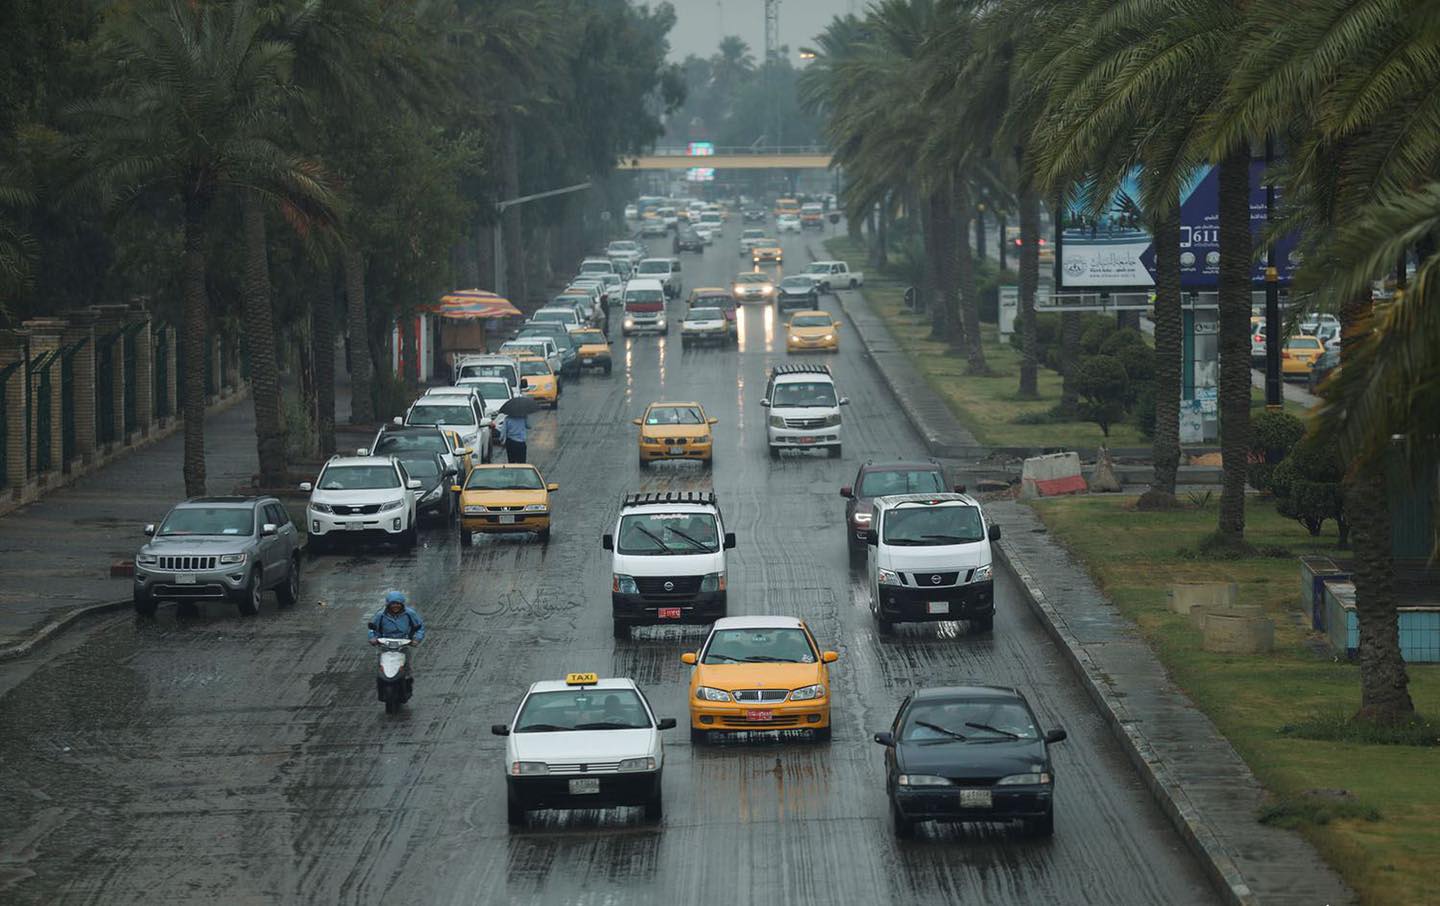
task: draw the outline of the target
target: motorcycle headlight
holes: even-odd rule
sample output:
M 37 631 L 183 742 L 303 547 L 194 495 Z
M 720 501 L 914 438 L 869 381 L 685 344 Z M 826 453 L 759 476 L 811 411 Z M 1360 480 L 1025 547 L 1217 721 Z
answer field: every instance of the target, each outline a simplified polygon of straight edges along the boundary
M 821 684 L 815 684 L 793 690 L 789 698 L 793 701 L 802 701 L 819 699 L 825 697 L 825 687 Z
M 478 514 L 486 512 L 486 508 L 482 505 L 464 505 L 462 508 L 462 512 L 466 514 Z
M 785 420 L 783 416 L 771 415 L 769 419 L 769 423 L 771 427 L 781 428 L 785 427 Z
M 873 519 L 873 513 L 857 512 L 853 514 L 853 522 L 857 525 L 869 525 Z
M 699 590 L 702 592 L 709 592 L 722 591 L 726 589 L 726 576 L 724 572 L 718 572 L 705 575 L 702 579 Z
M 902 774 L 898 776 L 897 781 L 900 786 L 915 787 L 929 787 L 948 786 L 952 785 L 951 781 L 943 777 L 933 775 L 913 774 Z
M 219 563 L 227 565 L 238 564 L 242 564 L 246 562 L 247 558 L 247 553 L 232 553 L 219 555 Z
M 1031 773 L 1008 775 L 997 780 L 996 785 L 1048 785 L 1054 780 L 1049 772 L 1035 772 Z
M 715 702 L 728 702 L 732 700 L 730 693 L 726 691 L 709 687 L 701 686 L 696 689 L 696 698 L 701 700 Z
M 549 769 L 547 764 L 543 762 L 524 762 L 518 761 L 511 764 L 511 772 L 512 776 L 524 776 L 545 775 L 549 773 Z
M 405 503 L 403 499 L 384 502 L 380 508 L 382 512 L 395 510 L 403 507 Z
M 992 565 L 986 565 L 975 569 L 971 577 L 972 582 L 986 581 L 992 578 Z
M 838 413 L 834 413 L 826 416 L 824 420 L 824 426 L 829 427 L 839 426 L 841 423 L 841 415 Z
M 544 512 L 547 510 L 547 506 L 543 504 L 532 504 L 524 506 L 524 511 L 529 512 Z
M 153 566 L 158 564 L 158 556 L 154 554 L 139 554 L 136 558 L 136 564 L 140 566 Z
M 612 591 L 622 594 L 638 594 L 638 587 L 633 577 L 628 575 L 620 574 L 613 574 Z
M 618 768 L 618 772 L 622 773 L 639 772 L 652 772 L 656 770 L 657 764 L 656 759 L 652 757 L 626 759 L 619 762 Z
M 329 505 L 312 501 L 308 506 L 316 512 L 328 514 L 333 514 L 333 508 Z
M 877 583 L 881 585 L 896 586 L 901 584 L 898 574 L 896 572 L 886 569 L 877 569 Z

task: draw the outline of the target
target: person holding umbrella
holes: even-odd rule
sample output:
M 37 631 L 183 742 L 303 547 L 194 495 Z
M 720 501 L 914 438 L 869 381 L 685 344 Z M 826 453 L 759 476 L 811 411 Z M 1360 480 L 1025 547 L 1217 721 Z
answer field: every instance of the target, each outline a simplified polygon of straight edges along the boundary
M 528 415 L 540 408 L 539 403 L 526 395 L 508 399 L 498 410 L 506 415 L 502 438 L 505 445 L 507 461 L 511 463 L 526 463 L 528 428 Z M 525 387 L 526 381 L 522 379 L 522 391 Z

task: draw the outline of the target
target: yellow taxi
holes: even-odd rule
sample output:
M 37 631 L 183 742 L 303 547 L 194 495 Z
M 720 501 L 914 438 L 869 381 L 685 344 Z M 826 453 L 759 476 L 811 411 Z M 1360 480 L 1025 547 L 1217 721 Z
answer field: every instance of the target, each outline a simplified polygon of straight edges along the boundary
M 540 403 L 547 405 L 552 409 L 558 409 L 559 386 L 557 378 L 548 361 L 538 357 L 525 356 L 516 358 L 521 380 L 522 393 Z
M 681 460 L 686 459 L 700 460 L 708 465 L 713 462 L 713 440 L 711 427 L 719 421 L 715 418 L 707 416 L 698 402 L 656 402 L 649 405 L 641 418 L 634 419 L 633 423 L 641 428 L 639 436 L 639 465 L 643 468 L 653 461 L 669 459 Z
M 721 287 L 696 287 L 690 292 L 688 300 L 688 308 L 700 308 L 713 307 L 720 308 L 725 315 L 731 335 L 736 334 L 736 317 L 735 298 L 731 291 Z
M 1281 364 L 1282 376 L 1289 377 L 1308 378 L 1312 365 L 1325 351 L 1324 343 L 1317 336 L 1307 335 L 1295 335 L 1287 338 L 1281 352 Z
M 535 466 L 523 463 L 511 464 L 488 464 L 476 466 L 462 485 L 453 485 L 452 490 L 460 494 L 460 539 L 463 546 L 471 546 L 473 533 L 534 533 L 543 541 L 549 541 L 551 523 L 550 494 L 559 490 L 559 484 L 547 484 Z
M 597 328 L 583 328 L 570 331 L 570 337 L 577 346 L 577 355 L 581 368 L 599 368 L 607 375 L 612 372 L 612 354 L 608 338 L 604 332 Z
M 829 313 L 819 310 L 802 310 L 793 313 L 786 325 L 786 352 L 815 351 L 826 351 L 838 353 L 838 332 L 840 325 Z
M 680 659 L 693 667 L 689 693 L 691 741 L 704 744 L 712 732 L 745 732 L 791 730 L 810 730 L 814 739 L 821 742 L 831 738 L 831 699 L 827 665 L 839 659 L 835 651 L 821 650 L 803 620 L 786 616 L 748 616 L 717 618 L 700 652 L 686 652 Z
M 770 263 L 783 263 L 783 250 L 777 241 L 771 240 L 767 243 L 754 246 L 751 253 L 753 264 Z

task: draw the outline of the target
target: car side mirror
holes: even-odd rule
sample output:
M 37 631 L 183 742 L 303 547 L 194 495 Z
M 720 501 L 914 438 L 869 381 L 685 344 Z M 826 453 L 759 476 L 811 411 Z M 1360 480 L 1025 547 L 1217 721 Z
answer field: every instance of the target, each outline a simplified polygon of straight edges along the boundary
M 530 385 L 528 378 L 521 378 L 519 386 L 522 390 L 527 389 Z
M 156 531 L 156 527 L 154 523 L 144 525 L 143 532 L 146 536 L 153 536 Z
M 1001 537 L 1001 529 L 999 525 L 991 524 L 988 530 L 988 539 L 991 541 L 999 541 Z
M 838 653 L 834 651 L 827 651 L 822 652 L 821 659 L 822 663 L 833 663 L 838 660 Z
M 548 492 L 556 492 L 560 489 L 560 485 L 557 483 L 549 483 L 546 487 Z
M 491 729 L 492 734 L 498 736 L 509 736 L 511 732 L 509 726 L 502 724 L 492 724 Z
M 394 416 L 392 419 L 392 423 L 398 425 L 402 425 L 403 421 L 402 417 L 398 416 Z
M 460 447 L 455 450 L 457 456 L 466 457 L 470 456 L 473 451 L 468 447 Z
M 307 481 L 308 482 L 303 482 L 298 485 L 299 490 L 306 492 L 309 492 L 313 490 L 313 486 L 312 483 Z M 153 529 L 153 525 L 151 528 Z
M 361 456 L 365 456 L 369 453 L 368 449 L 364 447 L 356 448 L 356 455 Z
M 407 480 L 407 488 L 411 490 L 418 490 L 423 487 L 422 482 L 418 479 L 411 478 Z
M 896 741 L 893 733 L 888 731 L 874 733 L 873 737 L 874 741 L 879 744 L 888 748 L 896 746 Z
M 954 491 L 958 493 L 966 493 L 967 489 L 967 486 L 963 484 L 954 485 Z
M 842 406 L 846 406 L 850 404 L 850 401 L 848 397 L 841 397 L 839 400 L 838 405 Z
M 604 550 L 611 551 L 614 549 L 614 538 L 613 534 L 607 533 L 602 536 L 602 547 Z
M 1045 738 L 1047 744 L 1059 743 L 1067 739 L 1069 734 L 1063 729 L 1058 728 L 1047 731 Z
M 878 536 L 874 528 L 871 529 L 867 529 L 865 535 L 865 541 L 868 546 L 878 546 Z
M 660 718 L 657 723 L 657 728 L 660 730 L 674 729 L 677 725 L 676 719 L 672 718 Z
M 462 492 L 463 488 L 460 484 L 456 483 L 457 484 L 452 484 L 450 490 L 453 492 L 458 493 Z
M 718 417 L 714 417 L 712 416 L 707 419 L 708 424 L 713 425 L 718 424 Z
M 642 424 L 642 419 L 637 417 L 631 420 L 632 424 L 638 426 Z
M 688 665 L 695 665 L 697 662 L 697 655 L 693 652 L 686 652 L 681 655 L 681 662 Z
M 842 486 L 838 494 L 844 498 L 851 499 L 854 495 L 852 486 Z
M 736 548 L 736 535 L 732 532 L 728 532 L 724 534 L 723 543 L 723 547 L 727 550 Z
M 765 408 L 770 408 L 772 404 L 768 398 L 760 400 L 760 405 Z
M 833 328 L 839 330 L 842 326 L 841 322 L 833 322 Z
M 276 535 L 279 527 L 273 523 L 264 523 L 261 528 L 261 532 L 260 533 L 262 537 Z

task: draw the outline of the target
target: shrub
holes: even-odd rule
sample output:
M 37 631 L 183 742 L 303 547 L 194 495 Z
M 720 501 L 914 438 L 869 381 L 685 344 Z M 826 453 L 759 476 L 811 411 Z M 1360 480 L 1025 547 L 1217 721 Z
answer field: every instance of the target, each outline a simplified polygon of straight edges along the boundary
M 387 421 L 398 415 L 403 416 L 413 396 L 399 376 L 393 372 L 374 374 L 374 390 L 375 412 L 378 421 Z
M 1306 527 L 1312 537 L 1319 535 L 1326 519 L 1336 520 L 1340 548 L 1348 546 L 1349 525 L 1344 513 L 1342 482 L 1344 474 L 1344 465 L 1334 447 L 1310 435 L 1297 443 L 1269 476 L 1269 488 L 1275 495 L 1277 510 L 1281 515 L 1295 520 Z
M 1119 356 L 1120 350 L 1135 346 L 1148 348 L 1148 344 L 1139 330 L 1129 327 L 1116 330 L 1107 337 L 1100 345 L 1098 350 L 1099 354 Z
M 1252 416 L 1252 438 L 1250 452 L 1250 463 L 1247 470 L 1249 484 L 1258 491 L 1270 491 L 1275 469 L 1305 435 L 1305 426 L 1301 420 L 1287 413 L 1274 411 L 1266 411 Z
M 1102 354 L 1101 348 L 1110 337 L 1116 333 L 1117 329 L 1112 318 L 1101 316 L 1087 316 L 1083 325 L 1080 342 L 1081 356 L 1094 356 Z
M 1080 415 L 1100 426 L 1103 434 L 1108 437 L 1109 427 L 1124 415 L 1130 388 L 1124 365 L 1114 356 L 1095 355 L 1082 359 L 1075 375 L 1075 389 L 1080 399 Z

